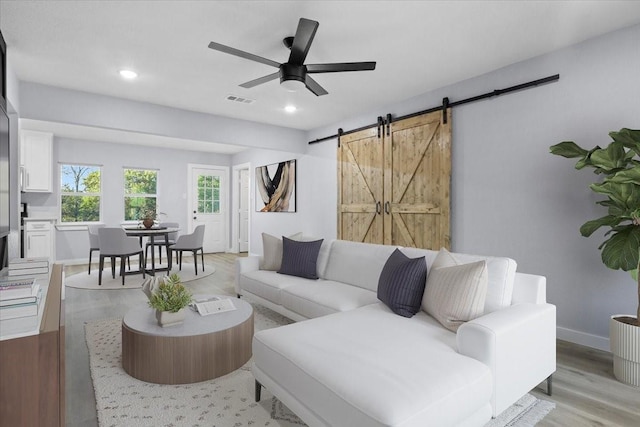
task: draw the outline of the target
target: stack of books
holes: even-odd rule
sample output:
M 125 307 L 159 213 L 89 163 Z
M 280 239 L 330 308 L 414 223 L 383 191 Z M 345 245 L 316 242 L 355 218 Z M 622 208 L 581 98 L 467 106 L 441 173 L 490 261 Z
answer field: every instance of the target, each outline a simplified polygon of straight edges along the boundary
M 39 277 L 47 277 L 49 273 L 49 262 L 48 258 L 15 258 L 9 261 L 8 270 L 8 275 L 10 278 L 17 279 Z
M 41 298 L 41 289 L 34 279 L 18 279 L 4 278 L 0 280 L 0 321 L 5 320 L 22 317 L 33 316 L 38 316 L 39 303 Z

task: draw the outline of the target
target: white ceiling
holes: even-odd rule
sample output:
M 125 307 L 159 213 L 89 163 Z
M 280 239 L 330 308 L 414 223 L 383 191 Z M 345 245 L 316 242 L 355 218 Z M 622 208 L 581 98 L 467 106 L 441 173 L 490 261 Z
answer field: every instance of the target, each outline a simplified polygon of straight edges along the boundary
M 617 29 L 640 22 L 640 1 L 246 1 L 10 1 L 0 0 L 0 26 L 8 45 L 12 68 L 20 80 L 45 84 L 305 130 L 313 129 L 520 61 Z M 276 80 L 248 90 L 238 84 L 275 72 L 274 68 L 208 49 L 208 42 L 214 41 L 284 63 L 289 53 L 281 42 L 283 37 L 293 35 L 301 16 L 321 23 L 305 63 L 377 61 L 376 71 L 314 75 L 315 79 L 328 91 L 328 95 L 317 97 L 307 91 L 292 93 L 281 88 Z M 136 82 L 125 81 L 117 75 L 120 68 L 132 68 L 140 74 Z M 252 105 L 234 103 L 224 99 L 229 94 L 255 99 Z M 295 114 L 284 113 L 283 106 L 294 103 L 299 108 Z

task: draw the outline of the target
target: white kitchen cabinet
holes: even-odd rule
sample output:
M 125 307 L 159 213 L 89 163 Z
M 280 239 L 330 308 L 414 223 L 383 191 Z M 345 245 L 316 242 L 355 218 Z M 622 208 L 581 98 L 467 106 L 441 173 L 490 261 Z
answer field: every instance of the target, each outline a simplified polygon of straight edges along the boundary
M 20 154 L 21 190 L 25 192 L 52 192 L 52 174 L 53 162 L 52 158 L 53 142 L 53 134 L 44 132 L 25 130 L 20 130 Z
M 48 258 L 51 262 L 55 261 L 55 254 L 54 227 L 51 220 L 46 220 L 40 221 L 34 220 L 27 220 L 25 223 L 24 245 L 25 251 L 25 257 L 30 258 L 36 258 L 43 257 Z

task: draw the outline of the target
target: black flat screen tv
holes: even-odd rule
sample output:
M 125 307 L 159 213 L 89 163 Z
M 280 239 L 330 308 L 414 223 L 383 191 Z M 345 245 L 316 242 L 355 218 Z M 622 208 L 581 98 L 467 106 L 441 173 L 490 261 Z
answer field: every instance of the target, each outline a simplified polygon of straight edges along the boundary
M 10 142 L 9 141 L 9 119 L 7 114 L 0 105 L 0 238 L 7 236 L 10 230 L 10 183 L 10 174 L 9 151 Z

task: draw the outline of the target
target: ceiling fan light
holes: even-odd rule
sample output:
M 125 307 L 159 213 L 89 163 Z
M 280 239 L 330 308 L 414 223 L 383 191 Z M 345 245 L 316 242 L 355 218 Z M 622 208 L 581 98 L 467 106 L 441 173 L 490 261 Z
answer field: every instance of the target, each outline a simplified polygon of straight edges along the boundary
M 281 86 L 285 88 L 287 91 L 294 92 L 301 90 L 305 88 L 305 84 L 301 81 L 291 79 L 293 80 L 285 80 L 281 82 Z

